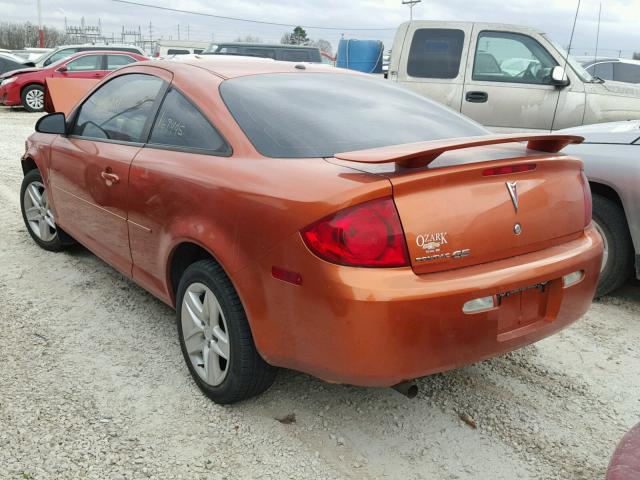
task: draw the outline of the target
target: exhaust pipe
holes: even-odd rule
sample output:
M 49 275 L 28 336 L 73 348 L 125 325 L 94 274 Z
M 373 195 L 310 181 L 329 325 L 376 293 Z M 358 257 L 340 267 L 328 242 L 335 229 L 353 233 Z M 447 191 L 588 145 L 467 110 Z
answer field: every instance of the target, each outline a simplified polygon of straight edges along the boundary
M 417 395 L 419 390 L 417 384 L 412 380 L 408 381 L 402 382 L 396 385 L 392 386 L 393 389 L 410 399 L 414 399 Z

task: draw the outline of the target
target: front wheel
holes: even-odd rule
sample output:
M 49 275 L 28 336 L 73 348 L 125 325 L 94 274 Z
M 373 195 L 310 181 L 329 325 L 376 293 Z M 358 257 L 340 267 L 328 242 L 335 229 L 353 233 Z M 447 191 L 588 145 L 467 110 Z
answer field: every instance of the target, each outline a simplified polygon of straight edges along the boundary
M 275 377 L 276 369 L 265 362 L 256 349 L 246 315 L 235 289 L 221 267 L 212 260 L 203 260 L 195 263 L 187 268 L 180 281 L 177 294 L 177 319 L 181 349 L 190 372 L 199 388 L 217 404 L 231 404 L 257 395 L 269 388 Z
M 28 172 L 24 177 L 21 188 L 21 210 L 24 221 L 28 231 L 32 238 L 41 248 L 51 251 L 56 251 L 61 250 L 64 246 L 61 236 L 61 232 L 56 225 L 54 216 L 50 206 L 48 191 L 45 186 L 41 175 L 39 171 L 35 169 Z
M 604 251 L 599 280 L 595 297 L 606 295 L 623 285 L 631 275 L 633 266 L 633 248 L 624 212 L 616 203 L 605 197 L 593 194 L 593 223 L 603 239 Z
M 32 112 L 40 112 L 44 110 L 44 88 L 40 85 L 35 84 L 33 85 L 29 85 L 23 89 L 21 96 L 22 105 L 27 111 Z

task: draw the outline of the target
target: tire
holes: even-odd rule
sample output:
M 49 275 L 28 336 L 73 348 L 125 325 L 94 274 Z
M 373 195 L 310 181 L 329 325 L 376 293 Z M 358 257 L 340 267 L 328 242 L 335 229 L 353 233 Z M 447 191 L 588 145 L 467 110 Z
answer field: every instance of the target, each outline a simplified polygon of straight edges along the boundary
M 24 88 L 21 94 L 21 99 L 22 105 L 27 111 L 32 112 L 40 112 L 44 111 L 44 87 L 35 83 Z
M 20 192 L 21 208 L 22 216 L 28 231 L 34 241 L 42 248 L 49 251 L 61 251 L 69 242 L 70 238 L 63 233 L 62 230 L 57 227 L 48 199 L 47 191 L 40 173 L 37 169 L 33 169 L 24 176 Z
M 178 286 L 176 307 L 179 339 L 183 355 L 192 376 L 201 391 L 217 404 L 232 404 L 260 394 L 270 387 L 278 370 L 265 362 L 256 349 L 244 309 L 232 284 L 220 266 L 212 260 L 201 260 L 190 265 L 183 274 Z
M 620 206 L 606 197 L 593 194 L 593 220 L 605 243 L 605 254 L 596 293 L 596 297 L 607 295 L 623 285 L 629 278 L 633 269 L 633 247 L 626 219 L 624 212 Z

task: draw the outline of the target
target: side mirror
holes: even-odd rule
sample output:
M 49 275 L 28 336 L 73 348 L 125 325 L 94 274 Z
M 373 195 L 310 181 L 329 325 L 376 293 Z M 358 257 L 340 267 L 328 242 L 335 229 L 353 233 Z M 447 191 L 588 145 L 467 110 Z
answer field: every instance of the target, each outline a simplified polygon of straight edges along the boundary
M 64 73 L 68 71 L 67 67 L 64 65 L 62 66 L 57 69 L 57 72 L 62 73 Z M 557 66 L 556 68 L 558 68 Z
M 35 127 L 36 132 L 40 133 L 66 135 L 66 121 L 65 114 L 60 112 L 46 115 L 39 119 Z
M 570 82 L 568 77 L 564 68 L 560 66 L 556 66 L 552 69 L 551 76 L 551 84 L 562 87 L 569 85 Z

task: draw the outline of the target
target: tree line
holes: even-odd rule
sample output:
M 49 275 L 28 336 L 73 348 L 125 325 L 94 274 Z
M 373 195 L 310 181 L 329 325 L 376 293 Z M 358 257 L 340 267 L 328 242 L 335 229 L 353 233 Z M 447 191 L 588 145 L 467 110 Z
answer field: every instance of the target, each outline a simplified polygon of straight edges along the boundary
M 0 22 L 0 48 L 11 50 L 19 50 L 31 47 L 39 47 L 39 37 L 38 26 L 28 22 L 20 24 L 16 23 Z M 44 31 L 45 47 L 52 48 L 64 43 L 65 39 L 65 33 L 55 28 L 44 26 Z

